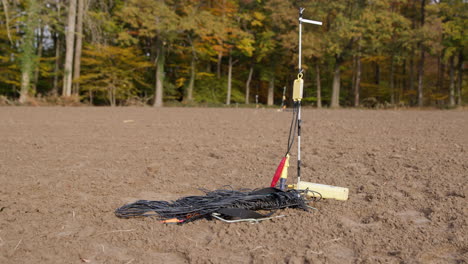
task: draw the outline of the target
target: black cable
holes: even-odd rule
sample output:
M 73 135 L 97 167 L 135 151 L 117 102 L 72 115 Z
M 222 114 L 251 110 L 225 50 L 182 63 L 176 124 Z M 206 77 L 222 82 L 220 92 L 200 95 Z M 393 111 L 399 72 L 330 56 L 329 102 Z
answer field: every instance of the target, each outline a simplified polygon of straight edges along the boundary
M 134 203 L 125 205 L 119 208 L 115 212 L 116 216 L 123 218 L 157 216 L 163 220 L 175 218 L 187 222 L 202 218 L 210 218 L 212 213 L 224 208 L 237 208 L 249 210 L 273 210 L 287 208 L 299 208 L 307 211 L 308 208 L 305 200 L 301 194 L 302 192 L 296 190 L 282 191 L 271 188 L 271 190 L 267 189 L 243 191 L 225 190 L 205 191 L 205 196 L 187 196 L 171 202 L 163 201 L 153 201 L 141 200 Z M 263 190 L 268 190 L 268 193 L 262 193 Z
M 292 144 L 291 141 L 292 141 L 295 139 L 290 137 L 293 136 L 294 138 L 294 134 L 292 134 L 292 131 L 294 123 L 296 111 L 296 102 L 294 102 L 293 105 L 292 117 L 290 126 L 289 130 L 287 146 L 287 150 L 285 156 L 288 154 L 289 154 Z
M 293 114 L 290 126 L 288 138 L 288 142 L 287 151 L 285 155 L 285 156 L 288 155 L 294 143 L 295 136 L 298 122 L 298 102 L 295 101 L 293 105 Z M 293 128 L 294 126 L 294 130 Z

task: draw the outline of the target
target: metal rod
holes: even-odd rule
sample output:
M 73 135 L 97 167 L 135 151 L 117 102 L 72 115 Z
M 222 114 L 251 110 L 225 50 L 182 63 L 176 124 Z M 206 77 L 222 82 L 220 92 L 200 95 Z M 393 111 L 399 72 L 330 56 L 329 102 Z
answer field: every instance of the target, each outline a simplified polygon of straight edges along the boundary
M 301 176 L 301 170 L 300 172 L 301 166 L 301 101 L 298 101 L 298 112 L 297 116 L 298 120 L 298 126 L 297 131 L 298 129 L 297 140 L 298 147 L 297 160 L 298 163 L 297 168 L 297 177 L 298 179 L 297 184 L 299 184 Z
M 320 25 L 321 27 L 322 23 L 323 22 L 313 20 L 305 19 L 303 19 L 302 17 L 298 19 L 300 20 L 298 21 L 302 22 L 316 25 Z
M 298 104 L 297 125 L 298 134 L 297 143 L 298 150 L 297 153 L 297 179 L 298 179 L 297 183 L 299 186 L 301 172 L 300 174 L 301 162 L 301 143 L 300 132 L 301 124 L 300 126 L 301 118 L 301 102 L 299 98 Z M 300 75 L 302 71 L 302 16 L 304 9 L 303 7 L 299 8 L 299 48 L 298 67 L 298 71 Z
M 298 72 L 302 77 L 302 25 L 303 21 L 305 23 L 317 25 L 322 25 L 322 22 L 313 20 L 305 19 L 302 18 L 302 13 L 303 15 L 304 8 L 300 7 L 299 10 L 299 45 L 298 68 Z M 299 99 L 298 102 L 297 129 L 298 131 L 297 137 L 298 137 L 297 143 L 298 145 L 297 172 L 297 176 L 298 180 L 297 184 L 299 184 L 301 176 L 301 99 Z
M 299 74 L 302 70 L 301 62 L 302 56 L 302 40 L 301 42 L 302 38 L 302 24 L 300 21 L 299 26 L 299 53 L 298 64 L 299 64 L 298 66 Z

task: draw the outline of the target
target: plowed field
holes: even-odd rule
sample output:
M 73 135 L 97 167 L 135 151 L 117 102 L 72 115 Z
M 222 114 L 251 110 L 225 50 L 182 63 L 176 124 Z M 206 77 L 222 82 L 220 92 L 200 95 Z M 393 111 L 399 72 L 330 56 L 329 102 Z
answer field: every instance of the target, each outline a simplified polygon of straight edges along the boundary
M 203 194 L 198 188 L 219 189 L 226 185 L 236 188 L 258 188 L 268 186 L 278 164 L 285 152 L 291 112 L 278 112 L 273 109 L 154 108 L 30 107 L 0 107 L 0 263 L 290 263 L 468 263 L 467 223 L 468 135 L 468 111 L 303 110 L 302 149 L 302 180 L 346 187 L 350 190 L 349 201 L 323 200 L 312 205 L 319 210 L 309 212 L 293 209 L 279 210 L 285 217 L 254 224 L 201 220 L 181 225 L 165 225 L 154 219 L 119 219 L 113 214 L 116 208 L 139 199 L 156 200 L 174 200 L 183 196 Z M 295 155 L 290 166 L 290 183 L 295 177 Z

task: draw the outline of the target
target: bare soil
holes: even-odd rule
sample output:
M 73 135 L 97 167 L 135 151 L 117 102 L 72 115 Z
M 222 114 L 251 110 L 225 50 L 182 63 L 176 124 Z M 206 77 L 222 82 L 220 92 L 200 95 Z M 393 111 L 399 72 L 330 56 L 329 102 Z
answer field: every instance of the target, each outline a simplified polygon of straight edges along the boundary
M 203 194 L 198 188 L 217 189 L 227 185 L 237 188 L 258 188 L 268 186 L 279 162 L 285 152 L 291 112 L 278 112 L 273 109 L 153 108 L 29 107 L 0 107 L 0 263 L 354 263 L 468 263 L 467 225 L 468 131 L 468 111 L 448 111 L 304 110 L 302 137 L 303 180 L 346 187 L 350 189 L 349 201 L 324 200 L 313 204 L 318 210 L 310 212 L 293 209 L 279 210 L 285 217 L 256 224 L 245 223 L 229 224 L 218 221 L 201 220 L 183 225 L 163 225 L 155 219 L 119 219 L 113 214 L 116 208 L 139 199 L 160 200 L 173 200 L 183 196 Z M 292 159 L 289 182 L 295 179 L 295 163 Z

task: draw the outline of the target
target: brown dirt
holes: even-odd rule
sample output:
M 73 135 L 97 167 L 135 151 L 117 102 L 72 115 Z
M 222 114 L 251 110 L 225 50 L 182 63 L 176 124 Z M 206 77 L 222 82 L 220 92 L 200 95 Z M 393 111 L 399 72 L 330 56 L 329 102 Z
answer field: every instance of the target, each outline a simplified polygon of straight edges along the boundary
M 0 263 L 402 263 L 468 263 L 467 235 L 468 111 L 433 111 L 303 110 L 303 180 L 350 187 L 350 198 L 347 202 L 328 200 L 315 203 L 318 210 L 310 213 L 292 209 L 281 211 L 286 217 L 255 224 L 243 223 L 233 224 L 203 220 L 183 225 L 164 225 L 153 219 L 119 219 L 112 214 L 117 207 L 138 199 L 169 200 L 184 196 L 201 194 L 198 188 L 216 189 L 228 184 L 236 188 L 255 188 L 267 186 L 284 152 L 291 113 L 260 109 L 115 108 L 17 107 L 1 107 L 0 116 Z M 290 181 L 296 173 L 293 165 L 290 169 Z

